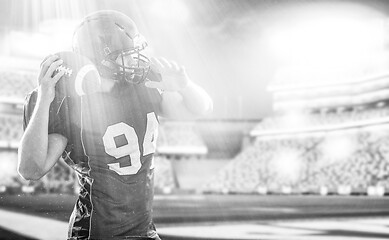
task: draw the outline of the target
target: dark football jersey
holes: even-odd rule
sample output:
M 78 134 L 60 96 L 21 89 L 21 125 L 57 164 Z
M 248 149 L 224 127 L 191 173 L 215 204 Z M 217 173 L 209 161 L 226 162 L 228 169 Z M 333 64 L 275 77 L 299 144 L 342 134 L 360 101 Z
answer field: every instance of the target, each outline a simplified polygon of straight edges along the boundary
M 143 85 L 123 84 L 117 84 L 110 92 L 93 94 L 80 97 L 59 90 L 50 108 L 49 133 L 58 133 L 64 135 L 69 141 L 63 156 L 66 162 L 77 172 L 81 186 L 79 196 L 70 220 L 69 239 L 123 239 L 127 237 L 143 237 L 158 238 L 152 219 L 153 183 L 153 160 L 158 132 L 158 119 L 156 113 L 161 97 L 157 90 L 147 88 Z M 27 99 L 27 104 L 25 108 L 25 125 L 27 125 L 36 99 L 36 92 L 32 92 Z

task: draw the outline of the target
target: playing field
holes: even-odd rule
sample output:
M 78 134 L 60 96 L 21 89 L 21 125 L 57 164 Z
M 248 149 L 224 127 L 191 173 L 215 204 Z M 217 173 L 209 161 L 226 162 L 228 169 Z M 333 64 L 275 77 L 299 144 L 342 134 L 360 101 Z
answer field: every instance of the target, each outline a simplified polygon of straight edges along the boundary
M 157 195 L 155 199 L 154 218 L 160 234 L 165 240 L 188 239 L 347 239 L 389 239 L 389 197 L 343 196 L 279 196 L 237 195 Z M 0 195 L 0 227 L 0 239 L 65 239 L 68 219 L 74 204 L 75 197 L 70 195 Z

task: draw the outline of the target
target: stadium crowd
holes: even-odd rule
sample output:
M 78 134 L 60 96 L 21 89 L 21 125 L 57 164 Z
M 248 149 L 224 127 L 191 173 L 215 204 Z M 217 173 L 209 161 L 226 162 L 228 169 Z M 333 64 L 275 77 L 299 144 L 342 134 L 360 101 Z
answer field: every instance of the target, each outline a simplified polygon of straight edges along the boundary
M 36 72 L 26 71 L 19 71 L 21 70 L 14 71 L 4 70 L 0 70 L 0 83 L 2 87 L 0 89 L 0 98 L 5 99 L 3 98 L 12 99 L 23 100 L 26 94 L 34 88 L 36 84 L 35 80 L 36 76 Z
M 389 108 L 381 105 L 378 107 L 355 108 L 350 110 L 334 110 L 325 112 L 313 113 L 309 114 L 303 113 L 299 114 L 275 116 L 264 119 L 261 123 L 257 125 L 254 131 L 263 133 L 276 131 L 281 132 L 287 130 L 305 131 L 308 130 L 319 130 L 324 127 L 333 129 L 338 128 L 343 128 L 346 126 L 353 126 L 366 125 L 366 123 L 373 124 L 379 123 L 385 118 L 389 117 Z
M 366 194 L 369 187 L 389 187 L 389 144 L 387 131 L 380 128 L 365 128 L 330 132 L 322 132 L 288 135 L 281 135 L 269 137 L 256 137 L 254 142 L 231 161 L 226 168 L 219 172 L 217 176 L 204 186 L 203 190 L 207 192 L 242 193 L 240 192 L 257 193 L 262 191 L 277 193 L 319 193 L 324 188 L 330 193 L 342 194 L 343 189 L 348 189 L 348 193 L 355 193 Z
M 389 188 L 389 140 L 388 125 L 382 120 L 389 116 L 389 109 L 385 103 L 371 107 L 342 111 L 324 111 L 303 116 L 304 121 L 299 120 L 298 125 L 285 125 L 287 119 L 283 116 L 268 118 L 259 123 L 251 132 L 264 133 L 278 130 L 278 134 L 268 135 L 252 135 L 251 142 L 244 147 L 241 152 L 232 159 L 201 188 L 202 192 L 215 193 L 291 193 L 339 193 L 366 193 L 370 187 Z M 55 192 L 74 193 L 78 186 L 76 176 L 62 160 L 43 178 L 34 182 L 22 180 L 16 173 L 17 144 L 22 135 L 22 112 L 19 108 L 19 114 L 2 111 L 0 115 L 1 170 L 0 192 L 22 190 L 26 192 Z M 154 162 L 156 171 L 154 184 L 157 192 L 168 193 L 177 188 L 177 182 L 169 155 L 183 154 L 182 149 L 186 149 L 188 154 L 207 154 L 207 148 L 200 136 L 195 133 L 193 122 L 172 122 L 161 119 L 158 143 L 157 156 Z M 27 72 L 16 73 L 2 70 L 0 80 L 4 86 L 0 92 L 2 104 L 23 103 L 23 96 L 34 87 L 34 74 Z M 297 133 L 281 132 L 290 129 L 298 129 Z M 347 129 L 343 126 L 348 122 Z M 4 101 L 9 98 L 13 101 Z

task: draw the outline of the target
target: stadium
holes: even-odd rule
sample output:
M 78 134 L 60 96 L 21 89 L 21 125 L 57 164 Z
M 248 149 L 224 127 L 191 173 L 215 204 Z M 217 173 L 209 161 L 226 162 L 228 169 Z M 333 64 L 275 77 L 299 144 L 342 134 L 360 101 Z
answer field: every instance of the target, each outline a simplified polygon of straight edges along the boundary
M 144 1 L 104 0 L 71 1 L 53 0 L 0 0 L 0 235 L 0 239 L 65 239 L 70 215 L 80 187 L 75 173 L 62 159 L 43 177 L 36 181 L 26 181 L 17 173 L 18 149 L 23 132 L 23 108 L 25 95 L 36 88 L 40 62 L 47 54 L 70 49 L 72 32 L 79 19 L 86 14 L 101 9 L 120 10 L 133 17 L 150 43 L 150 54 L 166 56 L 184 64 L 192 78 L 208 91 L 214 102 L 214 113 L 194 121 L 175 121 L 161 118 L 155 160 L 154 198 L 153 213 L 158 232 L 163 240 L 244 239 L 389 239 L 389 233 L 389 4 L 383 0 L 306 1 L 196 0 L 148 0 Z

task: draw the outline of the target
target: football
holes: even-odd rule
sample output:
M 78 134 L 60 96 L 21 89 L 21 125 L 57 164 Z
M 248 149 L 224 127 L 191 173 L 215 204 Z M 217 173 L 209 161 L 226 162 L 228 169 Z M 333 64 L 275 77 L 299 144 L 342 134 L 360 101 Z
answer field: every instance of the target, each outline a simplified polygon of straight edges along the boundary
M 99 91 L 101 84 L 101 79 L 98 71 L 95 66 L 88 58 L 73 52 L 69 51 L 57 52 L 56 54 L 59 58 L 63 60 L 63 64 L 55 70 L 54 74 L 55 74 L 62 70 L 65 72 L 64 76 L 59 80 L 56 86 L 56 90 L 60 95 L 69 96 L 80 96 L 91 93 Z

